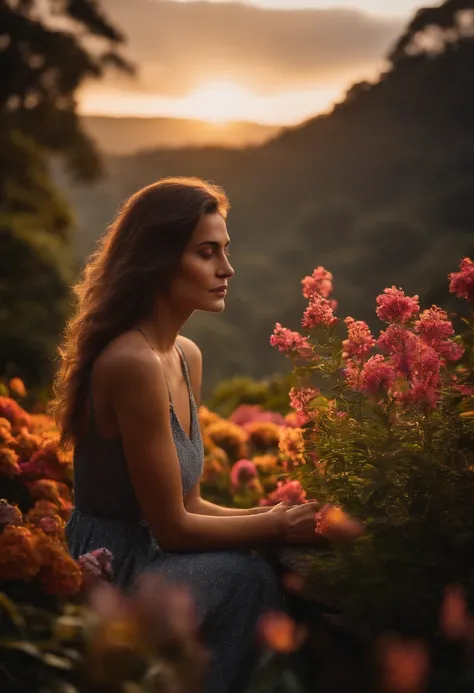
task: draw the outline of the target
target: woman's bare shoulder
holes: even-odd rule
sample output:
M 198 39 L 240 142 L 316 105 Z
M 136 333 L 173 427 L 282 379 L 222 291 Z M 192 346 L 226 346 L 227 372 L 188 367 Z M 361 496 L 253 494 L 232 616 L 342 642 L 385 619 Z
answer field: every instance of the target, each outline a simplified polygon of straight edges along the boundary
M 151 369 L 155 371 L 159 370 L 159 362 L 155 354 L 138 332 L 130 330 L 113 339 L 104 349 L 98 357 L 94 365 L 94 378 L 115 382 L 124 380 L 129 381 L 149 375 Z

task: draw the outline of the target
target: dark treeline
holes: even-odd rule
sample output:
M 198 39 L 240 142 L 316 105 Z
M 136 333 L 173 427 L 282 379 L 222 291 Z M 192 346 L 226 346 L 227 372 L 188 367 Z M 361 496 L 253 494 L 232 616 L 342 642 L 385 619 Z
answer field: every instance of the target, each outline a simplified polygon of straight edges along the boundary
M 356 83 L 330 115 L 318 117 L 284 133 L 263 146 L 239 150 L 216 148 L 144 151 L 132 156 L 104 158 L 105 177 L 92 186 L 70 182 L 65 174 L 55 174 L 56 182 L 69 200 L 77 220 L 73 246 L 79 265 L 83 262 L 124 197 L 161 176 L 194 174 L 221 184 L 229 194 L 233 208 L 229 220 L 235 276 L 224 316 L 196 315 L 186 332 L 203 348 L 207 392 L 219 379 L 242 373 L 262 377 L 287 368 L 284 360 L 269 345 L 269 337 L 276 321 L 297 329 L 304 302 L 300 292 L 300 279 L 320 263 L 333 272 L 339 314 L 367 320 L 374 326 L 375 295 L 392 283 L 418 295 L 425 304 L 449 305 L 446 274 L 456 268 L 459 258 L 474 253 L 474 3 L 449 0 L 439 7 L 419 11 L 390 53 L 387 69 L 376 84 Z

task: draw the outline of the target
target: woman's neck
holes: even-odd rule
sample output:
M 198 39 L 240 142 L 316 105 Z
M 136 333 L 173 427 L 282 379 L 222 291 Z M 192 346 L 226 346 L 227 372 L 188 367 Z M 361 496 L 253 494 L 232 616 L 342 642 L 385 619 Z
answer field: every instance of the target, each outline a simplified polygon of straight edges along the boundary
M 151 315 L 137 323 L 137 327 L 141 329 L 145 333 L 147 338 L 152 342 L 152 346 L 162 355 L 169 354 L 174 348 L 179 333 L 186 321 L 190 317 L 191 313 L 182 311 L 181 314 L 176 308 L 171 306 L 165 300 L 158 300 Z

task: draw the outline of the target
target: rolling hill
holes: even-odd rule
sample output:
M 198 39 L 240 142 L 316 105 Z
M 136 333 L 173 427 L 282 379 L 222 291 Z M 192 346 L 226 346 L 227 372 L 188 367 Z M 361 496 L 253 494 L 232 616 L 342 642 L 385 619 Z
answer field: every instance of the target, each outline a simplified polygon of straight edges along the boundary
M 84 131 L 96 141 L 100 149 L 107 155 L 129 155 L 141 150 L 161 148 L 177 148 L 214 145 L 230 147 L 242 147 L 260 145 L 280 132 L 282 128 L 247 122 L 235 122 L 216 124 L 197 120 L 173 118 L 83 116 L 82 121 Z

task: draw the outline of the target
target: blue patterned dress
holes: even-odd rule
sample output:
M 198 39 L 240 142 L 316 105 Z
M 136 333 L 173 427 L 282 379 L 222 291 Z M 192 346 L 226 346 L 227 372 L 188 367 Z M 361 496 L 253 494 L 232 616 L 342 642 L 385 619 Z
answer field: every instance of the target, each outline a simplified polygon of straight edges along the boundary
M 205 687 L 205 693 L 243 693 L 255 665 L 255 633 L 258 619 L 265 610 L 281 608 L 283 599 L 275 573 L 265 559 L 254 552 L 240 550 L 176 553 L 161 551 L 143 518 L 133 489 L 120 439 L 106 439 L 99 435 L 92 412 L 89 431 L 76 445 L 74 453 L 74 509 L 66 530 L 70 552 L 75 558 L 94 549 L 105 547 L 113 553 L 114 582 L 128 590 L 136 577 L 145 571 L 158 570 L 166 580 L 186 585 L 192 591 L 202 622 L 202 637 L 214 655 Z M 203 446 L 195 403 L 184 353 L 180 349 L 183 372 L 188 387 L 191 410 L 191 438 L 183 430 L 170 399 L 170 422 L 181 471 L 183 495 L 187 494 L 201 476 L 203 465 Z

